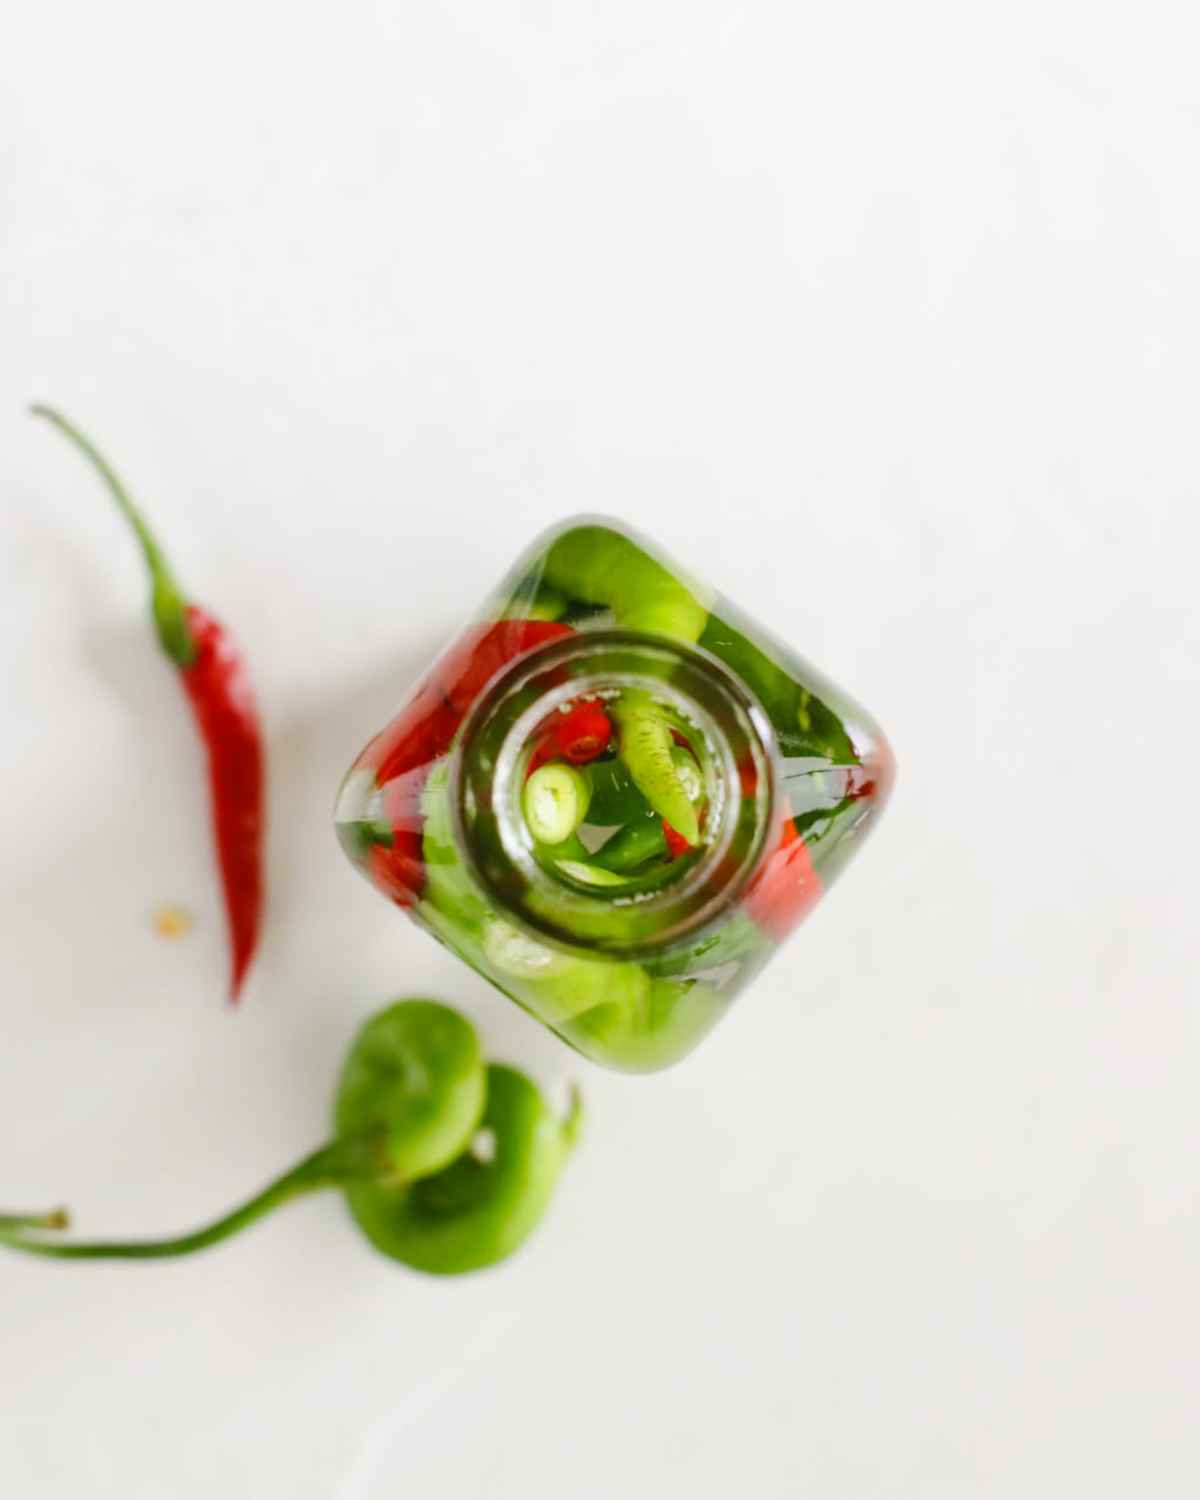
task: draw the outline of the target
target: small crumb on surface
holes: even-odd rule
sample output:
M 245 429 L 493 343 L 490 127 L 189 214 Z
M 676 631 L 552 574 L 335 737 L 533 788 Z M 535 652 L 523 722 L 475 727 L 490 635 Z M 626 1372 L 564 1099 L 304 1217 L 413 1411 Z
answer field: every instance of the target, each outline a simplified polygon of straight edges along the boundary
M 159 908 L 153 915 L 153 930 L 158 937 L 169 940 L 180 939 L 192 929 L 193 921 L 191 914 L 184 908 L 172 905 L 166 905 Z

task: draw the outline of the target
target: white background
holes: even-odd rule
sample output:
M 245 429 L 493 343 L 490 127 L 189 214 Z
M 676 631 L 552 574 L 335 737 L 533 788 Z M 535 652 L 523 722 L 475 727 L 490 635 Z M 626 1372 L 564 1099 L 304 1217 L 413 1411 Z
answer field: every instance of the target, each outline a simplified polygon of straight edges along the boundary
M 320 1139 L 340 1054 L 358 1021 L 393 995 L 428 991 L 464 1007 L 497 1050 L 551 1085 L 582 1079 L 591 1127 L 545 1227 L 519 1258 L 487 1276 L 434 1284 L 375 1257 L 331 1197 L 301 1204 L 208 1258 L 140 1268 L 0 1260 L 0 1493 L 21 1500 L 723 1497 L 930 1500 L 1195 1496 L 1200 1485 L 1197 996 L 1195 992 L 1200 133 L 1190 7 L 897 5 L 212 3 L 76 2 L 13 9 L 0 58 L 3 845 L 0 855 L 0 1203 L 72 1206 L 83 1233 L 169 1232 L 218 1211 Z M 328 819 L 338 775 L 439 644 L 539 527 L 580 509 L 623 514 L 789 639 L 878 713 L 901 762 L 896 800 L 861 862 L 700 1054 L 670 1074 L 631 1080 L 584 1065 L 369 892 L 339 855 Z M 99 485 L 61 439 L 23 414 L 33 398 L 55 400 L 101 439 L 153 516 L 190 590 L 231 622 L 250 653 L 270 735 L 271 924 L 244 1009 L 230 1015 L 200 759 L 178 686 L 152 646 L 139 561 Z M 170 899 L 196 914 L 186 941 L 155 939 L 150 914 Z

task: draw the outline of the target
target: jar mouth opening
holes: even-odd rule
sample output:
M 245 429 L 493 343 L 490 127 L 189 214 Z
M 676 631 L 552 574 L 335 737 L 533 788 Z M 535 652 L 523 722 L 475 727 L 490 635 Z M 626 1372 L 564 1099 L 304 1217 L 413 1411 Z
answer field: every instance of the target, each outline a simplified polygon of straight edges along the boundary
M 740 898 L 762 851 L 775 808 L 778 753 L 773 730 L 755 699 L 731 671 L 703 649 L 636 632 L 601 630 L 570 636 L 538 648 L 499 673 L 476 701 L 466 719 L 449 766 L 451 815 L 457 842 L 472 873 L 499 914 L 542 939 L 617 956 L 645 956 L 692 938 Z M 697 847 L 626 877 L 603 877 L 589 859 L 563 858 L 535 841 L 520 808 L 531 758 L 549 723 L 569 705 L 587 699 L 607 705 L 631 692 L 651 701 L 694 759 L 702 784 L 702 836 Z M 582 827 L 585 847 L 595 831 Z

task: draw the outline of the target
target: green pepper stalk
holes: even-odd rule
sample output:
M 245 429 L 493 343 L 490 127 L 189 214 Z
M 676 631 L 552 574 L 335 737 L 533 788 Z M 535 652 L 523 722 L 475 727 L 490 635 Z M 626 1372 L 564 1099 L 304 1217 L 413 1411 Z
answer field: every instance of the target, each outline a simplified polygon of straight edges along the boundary
M 548 1207 L 562 1167 L 577 1138 L 582 1110 L 576 1095 L 565 1119 L 557 1118 L 534 1083 L 512 1068 L 484 1063 L 473 1027 L 456 1012 L 433 1001 L 411 1000 L 396 1003 L 367 1022 L 356 1037 L 344 1065 L 336 1098 L 334 1138 L 233 1211 L 188 1234 L 159 1240 L 74 1242 L 39 1237 L 35 1232 L 67 1228 L 67 1214 L 0 1216 L 0 1245 L 32 1254 L 67 1259 L 145 1259 L 183 1256 L 222 1242 L 284 1204 L 316 1190 L 336 1186 L 345 1191 L 353 1217 L 375 1248 L 388 1257 L 431 1274 L 457 1274 L 490 1266 L 513 1252 L 532 1232 Z
M 48 1212 L 28 1214 L 12 1214 L 0 1215 L 0 1233 L 24 1229 L 59 1230 L 67 1228 L 69 1224 L 69 1215 L 65 1209 L 60 1208 Z

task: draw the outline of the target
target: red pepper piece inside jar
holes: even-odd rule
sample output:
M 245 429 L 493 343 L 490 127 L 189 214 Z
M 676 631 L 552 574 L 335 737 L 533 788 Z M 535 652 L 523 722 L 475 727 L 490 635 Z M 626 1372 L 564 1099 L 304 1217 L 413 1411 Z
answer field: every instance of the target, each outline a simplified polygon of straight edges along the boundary
M 816 903 L 822 891 L 820 879 L 813 867 L 806 843 L 798 832 L 793 819 L 786 819 L 783 824 L 775 846 L 749 888 L 745 904 L 746 911 L 757 924 L 776 940 L 784 939 Z
M 593 699 L 580 702 L 572 706 L 560 719 L 553 729 L 553 738 L 559 754 L 571 764 L 582 765 L 596 759 L 609 747 L 613 736 L 613 726 L 611 720 L 599 701 Z

